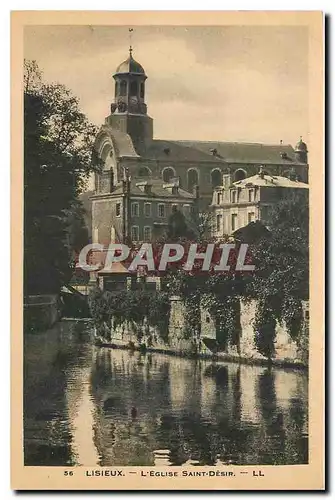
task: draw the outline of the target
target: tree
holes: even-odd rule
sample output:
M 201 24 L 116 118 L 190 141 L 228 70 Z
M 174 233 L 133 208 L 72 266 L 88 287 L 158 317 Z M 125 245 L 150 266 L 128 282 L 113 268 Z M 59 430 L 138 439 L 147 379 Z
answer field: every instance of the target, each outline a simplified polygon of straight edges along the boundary
M 255 320 L 255 340 L 259 351 L 270 359 L 274 351 L 273 344 L 275 337 L 275 320 L 284 321 L 293 339 L 298 340 L 301 329 L 302 317 L 302 301 L 308 299 L 309 295 L 309 223 L 308 190 L 301 190 L 285 198 L 276 206 L 270 215 L 270 234 L 256 242 L 252 247 L 252 252 L 256 270 L 252 280 L 247 283 L 248 295 L 258 299 L 258 307 Z
M 70 278 L 72 273 L 71 264 L 74 250 L 77 245 L 70 231 L 71 223 L 81 218 L 81 209 L 78 197 L 85 188 L 90 174 L 100 168 L 99 160 L 92 154 L 96 129 L 79 109 L 79 102 L 65 86 L 58 83 L 52 84 L 43 83 L 41 73 L 35 61 L 25 61 L 24 92 L 24 198 L 25 204 L 24 225 L 25 235 L 24 281 L 25 293 L 29 294 L 57 292 Z
M 171 242 L 178 240 L 182 238 L 190 239 L 194 239 L 195 235 L 193 231 L 189 228 L 184 215 L 181 211 L 177 210 L 169 216 L 168 225 L 166 235 L 166 240 Z

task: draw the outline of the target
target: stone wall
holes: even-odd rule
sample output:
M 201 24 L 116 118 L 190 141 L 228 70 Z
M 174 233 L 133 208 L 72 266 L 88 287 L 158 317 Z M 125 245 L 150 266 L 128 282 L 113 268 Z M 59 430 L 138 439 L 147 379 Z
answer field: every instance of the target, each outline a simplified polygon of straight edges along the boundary
M 257 301 L 253 300 L 247 303 L 240 301 L 240 308 L 241 311 L 240 316 L 241 332 L 240 341 L 240 353 L 237 352 L 237 346 L 228 345 L 225 352 L 229 355 L 234 356 L 239 356 L 250 359 L 265 359 L 257 350 L 255 345 L 253 324 L 256 311 Z M 302 362 L 307 365 L 308 359 L 308 352 L 306 356 L 306 345 L 304 350 L 296 342 L 292 340 L 285 326 L 277 322 L 276 328 L 275 351 L 275 359 L 282 361 Z M 215 325 L 213 319 L 207 309 L 201 308 L 201 337 L 204 338 L 216 339 Z M 303 303 L 303 308 L 304 314 L 303 329 L 308 329 L 305 313 L 308 308 L 307 303 Z
M 205 308 L 201 307 L 201 332 L 198 338 L 190 338 L 187 334 L 187 320 L 185 306 L 181 298 L 174 295 L 171 299 L 171 306 L 167 339 L 162 339 L 158 330 L 144 321 L 143 325 L 135 325 L 125 322 L 120 325 L 113 325 L 103 337 L 113 344 L 121 346 L 145 347 L 149 349 L 188 355 L 196 353 L 207 356 L 229 357 L 233 359 L 239 358 L 258 362 L 266 359 L 257 351 L 255 346 L 253 324 L 257 304 L 255 300 L 245 303 L 241 301 L 240 306 L 240 318 L 241 332 L 239 353 L 236 346 L 228 344 L 226 349 L 217 351 L 216 346 L 216 332 L 214 320 L 211 315 Z M 308 338 L 306 335 L 307 343 L 303 350 L 292 339 L 283 325 L 277 324 L 276 329 L 275 352 L 275 361 L 308 365 Z M 303 328 L 309 328 L 305 320 Z M 304 303 L 304 312 L 308 306 Z

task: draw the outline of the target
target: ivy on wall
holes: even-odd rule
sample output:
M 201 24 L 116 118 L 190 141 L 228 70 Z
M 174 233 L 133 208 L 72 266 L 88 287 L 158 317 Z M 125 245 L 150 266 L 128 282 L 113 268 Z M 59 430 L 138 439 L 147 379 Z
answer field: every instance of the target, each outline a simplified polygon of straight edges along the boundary
M 98 287 L 89 294 L 89 303 L 92 316 L 98 331 L 104 337 L 109 339 L 110 331 L 112 325 L 117 326 L 127 322 L 131 324 L 135 331 L 139 342 L 143 336 L 145 325 L 145 318 L 149 325 L 156 328 L 159 336 L 166 344 L 168 340 L 168 326 L 170 311 L 170 303 L 168 294 L 162 291 L 150 292 L 143 290 L 126 290 L 118 292 L 101 291 Z

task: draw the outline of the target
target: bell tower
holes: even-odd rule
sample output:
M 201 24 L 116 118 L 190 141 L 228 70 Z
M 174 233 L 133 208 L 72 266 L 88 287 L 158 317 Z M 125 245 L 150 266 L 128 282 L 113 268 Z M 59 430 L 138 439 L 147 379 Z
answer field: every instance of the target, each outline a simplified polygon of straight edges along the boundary
M 137 153 L 141 155 L 144 150 L 153 137 L 153 119 L 147 115 L 147 106 L 145 102 L 145 84 L 147 77 L 143 68 L 133 57 L 133 50 L 131 45 L 130 45 L 128 58 L 118 66 L 113 76 L 115 83 L 114 97 L 110 108 L 111 114 L 106 118 L 106 122 L 113 128 L 129 134 L 132 140 Z

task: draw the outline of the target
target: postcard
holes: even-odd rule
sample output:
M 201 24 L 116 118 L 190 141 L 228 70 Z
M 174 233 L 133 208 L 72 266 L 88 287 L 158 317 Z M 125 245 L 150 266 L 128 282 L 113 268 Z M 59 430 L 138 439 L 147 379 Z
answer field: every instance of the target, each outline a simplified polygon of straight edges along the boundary
M 15 11 L 11 17 L 12 120 L 11 125 L 12 226 L 11 451 L 12 488 L 16 490 L 324 490 L 324 385 L 324 133 L 324 17 L 322 12 L 191 12 Z

